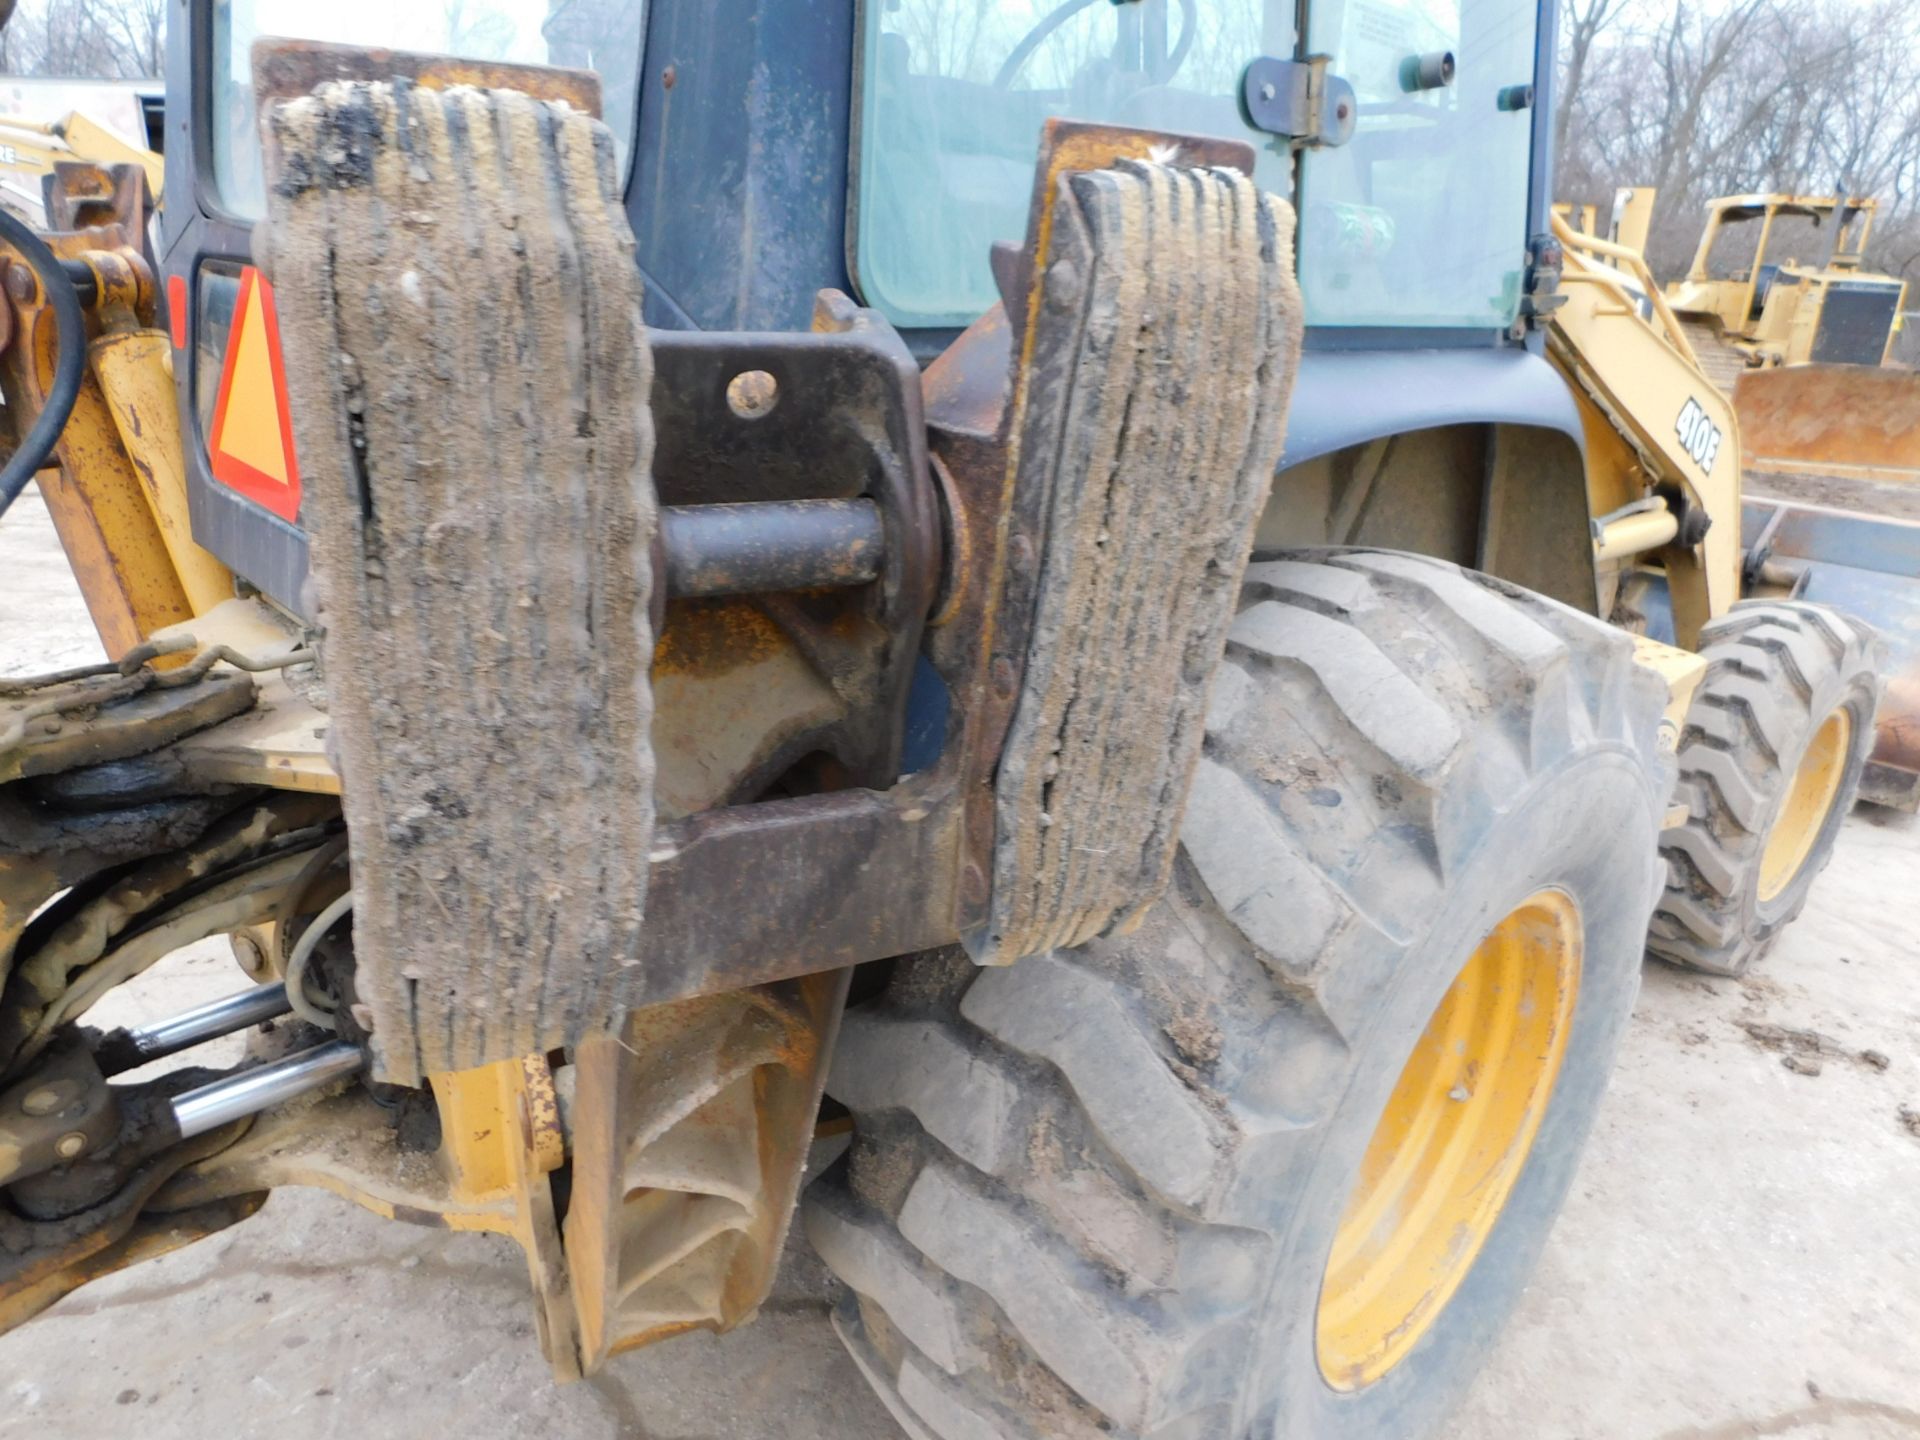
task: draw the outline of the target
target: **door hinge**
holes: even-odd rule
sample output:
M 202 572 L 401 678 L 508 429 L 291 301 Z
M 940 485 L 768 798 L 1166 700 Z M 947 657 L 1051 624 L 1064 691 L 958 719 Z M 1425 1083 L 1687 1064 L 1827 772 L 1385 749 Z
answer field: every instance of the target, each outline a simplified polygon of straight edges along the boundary
M 1520 299 L 1519 314 L 1514 326 L 1514 339 L 1522 338 L 1527 330 L 1542 328 L 1548 316 L 1566 303 L 1568 297 L 1559 290 L 1564 267 L 1564 252 L 1558 239 L 1551 234 L 1538 234 L 1530 238 L 1524 277 L 1524 290 Z
M 1260 57 L 1250 62 L 1243 74 L 1241 97 L 1244 116 L 1252 127 L 1285 139 L 1294 149 L 1344 146 L 1352 137 L 1357 119 L 1357 101 L 1351 83 L 1328 70 L 1331 55 L 1310 55 L 1301 60 Z

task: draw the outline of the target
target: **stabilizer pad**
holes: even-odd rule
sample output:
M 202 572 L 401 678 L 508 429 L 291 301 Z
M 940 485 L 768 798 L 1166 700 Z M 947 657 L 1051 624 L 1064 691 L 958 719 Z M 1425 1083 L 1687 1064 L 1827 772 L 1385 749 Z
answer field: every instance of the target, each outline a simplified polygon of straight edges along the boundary
M 1221 654 L 1253 533 L 1278 461 L 1303 324 L 1292 256 L 1293 211 L 1236 171 L 1122 162 L 1116 169 L 1068 176 L 1056 197 L 1049 245 L 1030 304 L 1032 353 L 1019 418 L 1019 489 L 1043 495 L 1046 535 L 1025 672 L 996 782 L 996 842 L 990 925 L 968 943 L 977 960 L 995 963 L 1089 940 L 1136 918 L 1166 886 L 1202 733 L 1208 683 Z
M 342 773 L 352 856 L 357 992 L 370 1008 L 381 1079 L 400 1082 L 573 1044 L 621 1017 L 624 969 L 637 960 L 652 824 L 650 542 L 655 526 L 649 352 L 611 135 L 588 115 L 512 91 L 428 90 L 402 81 L 330 84 L 270 110 L 268 268 L 275 285 L 316 587 L 335 761 Z

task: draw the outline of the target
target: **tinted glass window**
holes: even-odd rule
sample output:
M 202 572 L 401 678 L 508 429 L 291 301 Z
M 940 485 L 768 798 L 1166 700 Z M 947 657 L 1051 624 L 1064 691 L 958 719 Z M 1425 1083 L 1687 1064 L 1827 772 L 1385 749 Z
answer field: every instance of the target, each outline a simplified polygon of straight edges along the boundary
M 967 324 L 997 300 L 987 258 L 992 242 L 1023 237 L 1041 125 L 1055 116 L 1183 133 L 1271 142 L 1242 123 L 1237 98 L 1240 72 L 1259 53 L 1292 54 L 1294 7 L 1290 0 L 1148 0 L 1122 5 L 1096 0 L 869 0 L 864 39 L 853 261 L 864 298 L 902 325 Z M 1263 147 L 1261 183 L 1284 194 L 1290 189 L 1290 159 Z
M 216 190 L 227 212 L 254 219 L 265 211 L 254 107 L 250 58 L 252 42 L 264 35 L 461 56 L 466 58 L 595 70 L 601 77 L 603 114 L 625 162 L 631 138 L 646 8 L 642 0 L 360 0 L 216 0 L 213 8 L 212 149 Z
M 1270 191 L 1293 194 L 1293 156 L 1284 143 L 1245 126 L 1237 103 L 1241 74 L 1254 58 L 1328 53 L 1332 72 L 1352 82 L 1360 106 L 1355 133 L 1347 146 L 1305 153 L 1300 170 L 1300 272 L 1312 325 L 1506 328 L 1517 314 L 1526 248 L 1537 0 L 1308 0 L 1305 43 L 1296 45 L 1294 0 L 898 0 L 871 0 L 865 7 L 853 251 L 855 273 L 865 299 L 905 326 L 966 324 L 996 300 L 987 257 L 992 242 L 1022 238 L 1040 126 L 1054 116 L 1181 133 L 1248 139 L 1256 147 L 1256 179 Z M 1419 60 L 1452 55 L 1451 81 L 1423 86 Z
M 1312 0 L 1306 50 L 1333 55 L 1333 70 L 1353 84 L 1359 109 L 1354 136 L 1346 146 L 1307 152 L 1302 162 L 1300 272 L 1309 324 L 1505 328 L 1516 318 L 1525 264 L 1532 114 L 1524 105 L 1533 79 L 1537 0 Z M 1433 85 L 1434 63 L 1422 77 L 1420 59 L 1453 56 L 1452 81 Z

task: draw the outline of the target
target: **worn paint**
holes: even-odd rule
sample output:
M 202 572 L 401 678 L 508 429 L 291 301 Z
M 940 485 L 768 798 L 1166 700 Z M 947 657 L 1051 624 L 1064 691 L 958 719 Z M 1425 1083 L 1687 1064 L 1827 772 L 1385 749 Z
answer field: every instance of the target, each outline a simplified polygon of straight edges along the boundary
M 123 448 L 138 479 L 182 589 L 195 615 L 200 615 L 234 596 L 232 572 L 193 540 L 188 507 L 185 460 L 167 336 L 156 330 L 143 329 L 99 336 L 89 345 L 89 359 Z

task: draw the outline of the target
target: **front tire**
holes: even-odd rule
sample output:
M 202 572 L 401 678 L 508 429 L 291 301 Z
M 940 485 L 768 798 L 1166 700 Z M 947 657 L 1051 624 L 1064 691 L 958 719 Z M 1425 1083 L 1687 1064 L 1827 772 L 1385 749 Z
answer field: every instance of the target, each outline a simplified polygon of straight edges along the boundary
M 1655 741 L 1664 692 L 1620 634 L 1550 602 L 1437 561 L 1356 550 L 1251 565 L 1213 697 L 1173 886 L 1134 934 L 982 971 L 951 950 L 903 962 L 882 998 L 847 1014 L 828 1088 L 856 1115 L 851 1151 L 808 1194 L 807 1233 L 849 1290 L 836 1321 L 853 1354 L 911 1436 L 966 1440 L 995 1436 L 1413 1436 L 1436 1424 L 1476 1371 L 1530 1270 L 1570 1181 L 1636 992 L 1666 778 Z
M 1813 882 L 1831 858 L 1841 825 L 1854 804 L 1873 739 L 1879 689 L 1874 636 L 1867 627 L 1823 606 L 1797 602 L 1741 602 L 1703 629 L 1701 654 L 1710 664 L 1691 703 L 1679 747 L 1679 798 L 1690 807 L 1687 821 L 1661 838 L 1668 878 L 1650 929 L 1649 948 L 1663 960 L 1727 977 L 1742 974 L 1802 909 Z

